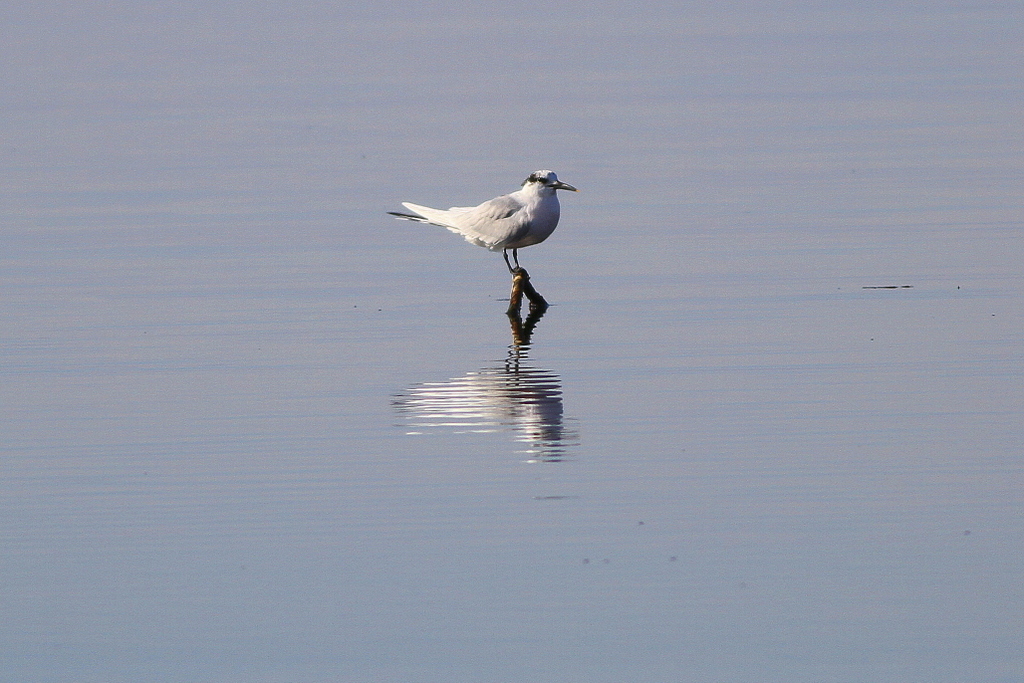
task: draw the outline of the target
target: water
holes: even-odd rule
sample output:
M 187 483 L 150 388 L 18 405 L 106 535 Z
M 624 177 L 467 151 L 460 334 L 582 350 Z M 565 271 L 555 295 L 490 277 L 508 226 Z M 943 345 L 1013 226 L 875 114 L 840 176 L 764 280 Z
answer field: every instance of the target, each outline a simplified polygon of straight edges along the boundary
M 1022 256 L 1022 12 L 1008 5 L 790 3 L 646 6 L 576 4 L 449 7 L 422 3 L 367 7 L 217 3 L 207 8 L 50 2 L 4 9 L 0 268 L 0 578 L 0 679 L 14 681 L 855 681 L 1024 681 L 1022 598 L 1024 369 Z M 519 328 L 504 313 L 510 283 L 501 259 L 442 230 L 389 219 L 400 201 L 464 205 L 511 190 L 535 168 L 551 168 L 583 192 L 562 196 L 563 222 L 550 240 L 519 255 L 552 308 Z

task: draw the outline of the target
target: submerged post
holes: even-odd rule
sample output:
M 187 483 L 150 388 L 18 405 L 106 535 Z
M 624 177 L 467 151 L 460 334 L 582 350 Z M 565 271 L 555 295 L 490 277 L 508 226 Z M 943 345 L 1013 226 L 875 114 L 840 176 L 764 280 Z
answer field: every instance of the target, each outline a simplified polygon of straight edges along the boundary
M 530 302 L 530 310 L 543 312 L 548 307 L 548 303 L 536 290 L 530 282 L 530 277 L 526 270 L 522 268 L 518 268 L 513 273 L 512 284 L 512 288 L 510 296 L 510 303 L 507 313 L 519 315 L 521 308 L 524 293 Z

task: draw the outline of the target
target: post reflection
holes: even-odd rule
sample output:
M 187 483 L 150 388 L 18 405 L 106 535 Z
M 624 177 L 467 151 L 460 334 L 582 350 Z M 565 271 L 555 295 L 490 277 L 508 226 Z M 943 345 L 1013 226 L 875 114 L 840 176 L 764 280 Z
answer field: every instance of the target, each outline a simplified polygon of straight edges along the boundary
M 553 372 L 535 367 L 528 358 L 531 335 L 545 311 L 532 309 L 524 322 L 517 313 L 509 313 L 513 340 L 503 361 L 449 380 L 416 384 L 396 395 L 392 403 L 404 420 L 410 434 L 449 431 L 454 433 L 511 432 L 516 440 L 525 446 L 517 452 L 527 454 L 532 461 L 557 462 L 566 459 L 570 447 L 577 445 L 577 434 L 567 426 L 563 411 L 561 378 Z

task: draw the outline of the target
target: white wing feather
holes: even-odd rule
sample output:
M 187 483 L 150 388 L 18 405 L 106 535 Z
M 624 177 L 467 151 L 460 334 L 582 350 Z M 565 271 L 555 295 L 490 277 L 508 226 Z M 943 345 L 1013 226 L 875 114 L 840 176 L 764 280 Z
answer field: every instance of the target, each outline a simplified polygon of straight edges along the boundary
M 403 206 L 413 212 L 426 218 L 429 222 L 461 235 L 469 242 L 493 250 L 501 250 L 504 246 L 514 242 L 529 229 L 529 218 L 523 210 L 526 204 L 512 195 L 505 195 L 488 201 L 474 207 L 451 207 L 447 211 L 404 202 Z

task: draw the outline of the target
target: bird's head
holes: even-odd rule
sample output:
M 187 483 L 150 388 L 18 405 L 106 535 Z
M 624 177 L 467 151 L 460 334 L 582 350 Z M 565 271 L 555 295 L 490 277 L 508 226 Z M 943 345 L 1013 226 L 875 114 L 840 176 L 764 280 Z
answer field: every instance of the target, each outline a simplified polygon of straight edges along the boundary
M 521 185 L 525 188 L 533 184 L 539 190 L 545 189 L 556 190 L 562 189 L 577 192 L 578 190 L 573 186 L 558 180 L 557 176 L 553 171 L 547 170 L 539 170 L 532 173 Z

